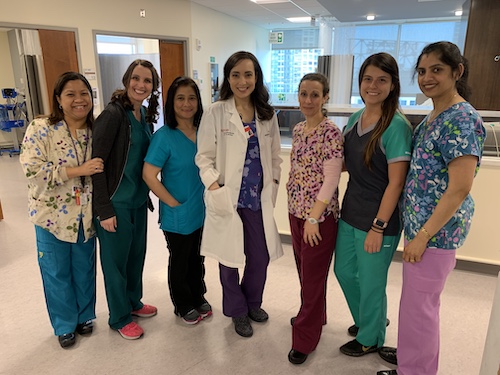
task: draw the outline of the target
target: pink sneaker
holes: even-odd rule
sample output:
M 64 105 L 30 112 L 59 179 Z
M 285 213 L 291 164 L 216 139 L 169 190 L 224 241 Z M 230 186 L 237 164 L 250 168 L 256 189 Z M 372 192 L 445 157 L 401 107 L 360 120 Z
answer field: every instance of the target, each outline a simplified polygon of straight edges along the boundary
M 144 333 L 143 329 L 136 323 L 135 322 L 132 322 L 117 330 L 124 339 L 132 340 L 139 339 Z
M 157 314 L 157 308 L 151 305 L 144 304 L 142 308 L 138 310 L 132 311 L 131 314 L 132 315 L 144 318 L 146 318 L 154 316 Z

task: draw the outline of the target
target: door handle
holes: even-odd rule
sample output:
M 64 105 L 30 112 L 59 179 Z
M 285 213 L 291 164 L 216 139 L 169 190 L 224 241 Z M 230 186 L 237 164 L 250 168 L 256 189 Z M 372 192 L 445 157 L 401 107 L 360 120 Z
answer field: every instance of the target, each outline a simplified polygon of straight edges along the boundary
M 495 63 L 496 62 L 499 62 L 500 60 L 500 55 L 496 55 L 494 58 Z

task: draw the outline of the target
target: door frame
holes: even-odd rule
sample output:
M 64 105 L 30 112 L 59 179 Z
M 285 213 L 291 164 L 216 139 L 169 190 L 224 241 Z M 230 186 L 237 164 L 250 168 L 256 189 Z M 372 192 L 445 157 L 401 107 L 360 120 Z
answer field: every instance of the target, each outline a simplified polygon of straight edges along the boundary
M 52 25 L 36 24 L 12 23 L 0 21 L 0 28 L 10 30 L 14 29 L 19 30 L 33 30 L 38 31 L 39 29 L 59 31 L 64 31 L 73 32 L 75 36 L 75 44 L 76 48 L 77 60 L 81 75 L 83 73 L 83 69 L 81 55 L 80 40 L 79 33 L 77 28 L 54 26 Z M 26 72 L 20 72 L 22 79 L 26 81 L 25 85 L 27 85 L 28 79 Z M 49 97 L 52 96 L 52 92 L 48 92 L 48 87 L 45 81 L 45 91 Z M 26 100 L 32 100 L 27 93 Z
M 190 71 L 189 50 L 189 38 L 185 37 L 177 37 L 160 35 L 123 32 L 115 32 L 107 30 L 99 30 L 93 29 L 92 32 L 93 44 L 97 78 L 98 85 L 99 105 L 99 112 L 103 110 L 106 104 L 102 99 L 102 91 L 101 72 L 97 48 L 96 35 L 102 35 L 126 37 L 149 39 L 163 40 L 171 42 L 180 43 L 183 45 L 184 55 L 184 70 L 188 76 Z

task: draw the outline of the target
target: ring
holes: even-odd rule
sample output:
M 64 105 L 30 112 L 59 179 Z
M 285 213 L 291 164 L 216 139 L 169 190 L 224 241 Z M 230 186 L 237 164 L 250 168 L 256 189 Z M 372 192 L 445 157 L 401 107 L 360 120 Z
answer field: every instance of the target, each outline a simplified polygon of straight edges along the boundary
M 410 262 L 413 263 L 416 261 L 413 259 L 411 259 Z

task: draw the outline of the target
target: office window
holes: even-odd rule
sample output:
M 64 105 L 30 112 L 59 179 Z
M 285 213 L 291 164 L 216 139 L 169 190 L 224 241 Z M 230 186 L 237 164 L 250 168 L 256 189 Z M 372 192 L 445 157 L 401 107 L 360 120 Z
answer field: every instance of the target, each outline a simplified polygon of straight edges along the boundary
M 407 23 L 396 25 L 353 25 L 336 27 L 335 31 L 334 54 L 354 54 L 354 65 L 353 86 L 351 100 L 351 104 L 363 104 L 359 95 L 358 80 L 359 70 L 364 60 L 373 53 L 386 52 L 395 57 L 400 69 L 401 95 L 400 105 L 413 105 L 417 104 L 416 98 L 421 92 L 416 81 L 413 80 L 414 66 L 419 55 L 424 46 L 430 43 L 442 40 L 446 40 L 457 44 L 462 51 L 465 41 L 466 21 L 448 21 L 413 23 Z
M 317 71 L 318 57 L 323 54 L 323 49 L 318 47 L 319 42 L 318 40 L 319 32 L 317 28 L 307 28 L 309 29 L 284 30 L 283 44 L 276 44 L 272 45 L 271 63 L 271 76 L 268 85 L 271 97 L 272 104 L 276 106 L 298 106 L 297 96 L 298 85 L 304 74 Z

